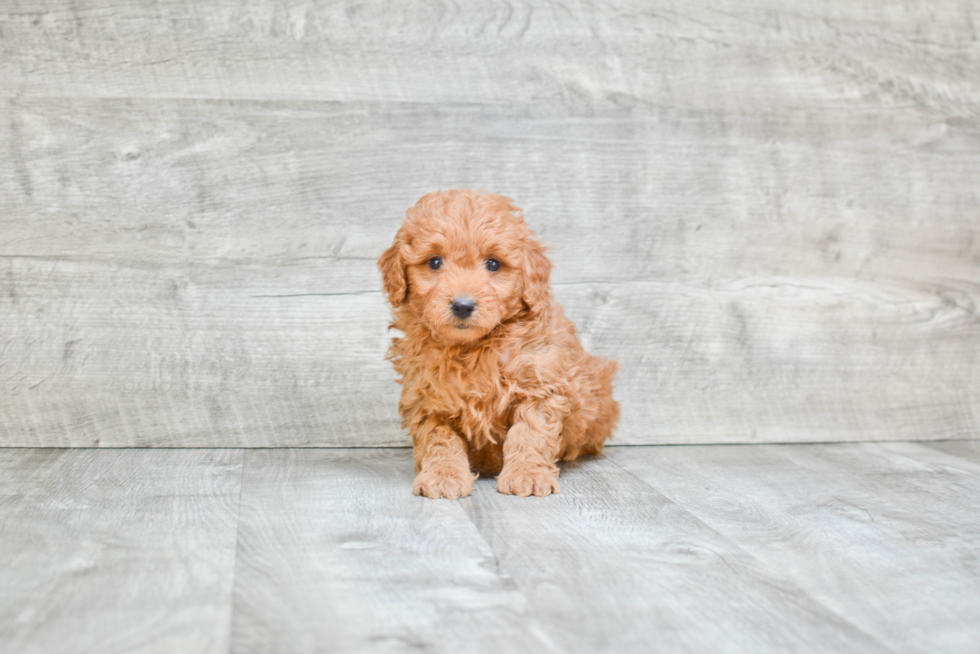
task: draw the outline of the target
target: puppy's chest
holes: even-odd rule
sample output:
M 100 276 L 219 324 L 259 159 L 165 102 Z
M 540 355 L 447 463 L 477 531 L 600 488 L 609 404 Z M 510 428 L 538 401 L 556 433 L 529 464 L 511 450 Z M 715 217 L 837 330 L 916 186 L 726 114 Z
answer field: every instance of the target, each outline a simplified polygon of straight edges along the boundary
M 433 399 L 442 404 L 446 412 L 464 419 L 471 418 L 483 423 L 489 420 L 495 420 L 507 412 L 518 391 L 514 373 L 510 368 L 511 356 L 508 350 L 496 356 L 484 358 L 475 362 L 454 362 L 430 367 L 427 377 L 434 382 L 430 391 Z
M 514 389 L 514 384 L 502 367 L 490 367 L 473 370 L 457 367 L 450 367 L 441 374 L 439 379 L 448 399 L 454 404 L 458 405 L 460 400 L 472 408 L 485 413 L 489 408 L 498 405 L 512 396 Z

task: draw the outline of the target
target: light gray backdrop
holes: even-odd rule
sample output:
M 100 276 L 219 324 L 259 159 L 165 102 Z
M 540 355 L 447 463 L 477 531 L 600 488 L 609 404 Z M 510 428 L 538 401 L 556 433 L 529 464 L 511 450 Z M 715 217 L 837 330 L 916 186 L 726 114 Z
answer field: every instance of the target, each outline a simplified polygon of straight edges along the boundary
M 852 0 L 810 1 L 438 3 L 5 0 L 0 7 L 0 446 L 307 446 L 408 444 L 396 421 L 397 386 L 384 356 L 387 314 L 374 264 L 408 207 L 425 192 L 454 187 L 479 187 L 514 198 L 553 253 L 555 290 L 591 350 L 622 361 L 617 393 L 624 408 L 617 444 L 971 438 L 980 432 L 980 2 Z

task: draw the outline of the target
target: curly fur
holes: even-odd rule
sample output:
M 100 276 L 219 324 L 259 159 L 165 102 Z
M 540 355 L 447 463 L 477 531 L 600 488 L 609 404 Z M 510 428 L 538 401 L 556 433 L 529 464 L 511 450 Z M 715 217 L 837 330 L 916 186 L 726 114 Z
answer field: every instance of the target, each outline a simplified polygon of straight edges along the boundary
M 384 290 L 394 312 L 391 326 L 405 335 L 394 339 L 388 353 L 403 386 L 399 408 L 404 427 L 411 433 L 417 474 L 413 492 L 431 498 L 468 496 L 477 473 L 497 477 L 498 491 L 523 496 L 559 493 L 557 461 L 600 453 L 619 419 L 619 404 L 611 397 L 617 363 L 585 352 L 561 307 L 554 301 L 549 284 L 551 265 L 542 246 L 524 222 L 521 211 L 508 198 L 469 191 L 452 191 L 427 194 L 409 209 L 392 245 L 379 258 Z M 454 315 L 449 305 L 463 295 L 476 301 L 476 311 L 464 321 Z M 489 271 L 485 262 L 492 257 L 501 263 L 498 271 Z M 443 265 L 435 271 L 428 264 L 433 257 L 441 257 Z

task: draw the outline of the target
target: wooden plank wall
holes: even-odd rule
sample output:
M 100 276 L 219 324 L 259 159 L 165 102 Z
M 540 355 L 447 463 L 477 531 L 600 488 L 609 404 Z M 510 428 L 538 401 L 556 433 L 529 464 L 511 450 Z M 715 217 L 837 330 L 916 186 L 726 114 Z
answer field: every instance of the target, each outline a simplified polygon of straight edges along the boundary
M 393 236 L 404 210 L 426 191 L 474 186 L 514 197 L 553 252 L 555 290 L 592 350 L 620 360 L 623 421 L 615 442 L 622 444 L 976 438 L 980 430 L 980 6 L 968 0 L 882 0 L 654 2 L 398 3 L 230 1 L 7 0 L 0 10 L 0 446 L 371 446 L 408 444 L 395 415 L 398 389 L 384 357 L 387 314 L 374 261 Z

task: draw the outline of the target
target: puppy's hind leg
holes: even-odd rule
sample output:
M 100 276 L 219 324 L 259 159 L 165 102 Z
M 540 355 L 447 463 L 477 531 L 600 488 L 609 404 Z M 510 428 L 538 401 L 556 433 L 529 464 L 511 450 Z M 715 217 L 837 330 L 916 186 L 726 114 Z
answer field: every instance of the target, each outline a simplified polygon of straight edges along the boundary
M 461 437 L 448 426 L 435 418 L 429 416 L 413 432 L 413 446 L 417 474 L 413 486 L 413 493 L 434 499 L 442 498 L 455 499 L 471 494 L 473 482 L 477 477 L 470 470 L 466 445 Z
M 544 496 L 561 491 L 558 481 L 559 470 L 556 464 L 561 446 L 561 435 L 563 415 L 567 400 L 559 397 L 553 397 L 546 400 L 529 400 L 516 407 L 513 423 L 508 432 L 503 445 L 503 467 L 499 476 L 497 486 L 499 492 L 524 497 L 529 495 Z
M 590 455 L 597 455 L 601 452 L 607 439 L 611 437 L 620 417 L 620 405 L 613 397 L 613 381 L 618 370 L 618 364 L 614 361 L 595 356 L 591 360 L 592 367 L 591 376 L 594 381 L 593 400 L 595 404 L 595 413 L 586 430 L 581 454 Z

